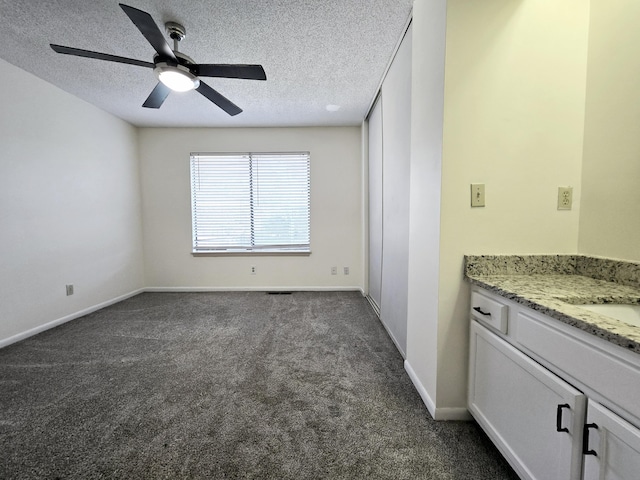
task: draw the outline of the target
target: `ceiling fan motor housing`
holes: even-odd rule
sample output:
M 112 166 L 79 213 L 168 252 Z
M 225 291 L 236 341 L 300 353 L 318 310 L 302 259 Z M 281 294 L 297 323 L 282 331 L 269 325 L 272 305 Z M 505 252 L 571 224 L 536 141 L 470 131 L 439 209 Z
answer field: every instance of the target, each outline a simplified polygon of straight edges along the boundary
M 178 42 L 185 38 L 186 34 L 186 30 L 184 26 L 178 23 L 169 21 L 165 23 L 165 27 L 168 34 L 170 38 Z

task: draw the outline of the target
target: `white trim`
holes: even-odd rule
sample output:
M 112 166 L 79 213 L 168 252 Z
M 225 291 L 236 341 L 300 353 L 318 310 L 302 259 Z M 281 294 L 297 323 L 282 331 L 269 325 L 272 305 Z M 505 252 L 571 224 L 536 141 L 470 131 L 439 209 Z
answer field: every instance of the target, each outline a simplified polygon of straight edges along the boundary
M 404 359 L 406 360 L 406 354 L 404 350 L 401 347 L 399 343 L 391 331 L 385 324 L 381 319 L 380 322 L 384 327 L 387 332 L 387 333 L 395 345 L 397 349 L 403 358 Z
M 119 302 L 136 295 L 145 291 L 146 289 L 142 288 L 131 292 L 90 307 L 52 321 L 4 339 L 0 339 L 0 349 L 50 329 L 94 312 L 101 309 Z
M 363 207 L 361 215 L 362 225 L 362 235 L 363 247 L 361 255 L 362 265 L 363 291 L 368 299 L 369 291 L 369 200 L 369 147 L 369 126 L 368 121 L 363 120 L 361 126 L 361 141 L 362 155 L 361 160 L 362 176 L 361 181 L 362 195 L 361 200 Z
M 431 416 L 435 419 L 435 415 L 436 411 L 435 403 L 430 396 L 420 381 L 415 372 L 411 366 L 408 360 L 404 360 L 404 366 L 405 370 L 423 401 L 427 409 Z
M 373 299 L 368 294 L 366 297 L 369 302 L 377 315 L 378 319 L 384 328 L 390 338 L 405 361 L 406 359 L 406 354 L 395 337 L 392 332 L 382 320 L 380 311 L 377 305 Z
M 365 116 L 365 120 L 369 120 L 368 119 L 371 113 L 378 97 L 379 96 L 384 82 L 393 62 L 413 20 L 413 8 L 407 19 L 401 36 L 397 42 L 394 48 L 393 53 L 385 68 L 384 72 L 379 82 L 378 87 L 376 90 L 376 94 L 370 103 Z
M 408 360 L 405 360 L 404 367 L 414 386 L 418 392 L 432 418 L 437 421 L 449 421 L 456 420 L 467 421 L 473 419 L 467 408 L 437 408 L 433 400 L 420 381 Z
M 364 296 L 363 288 L 358 286 L 314 286 L 302 287 L 298 286 L 292 287 L 268 287 L 264 286 L 248 287 L 244 286 L 240 287 L 168 287 L 148 287 L 143 290 L 147 292 L 229 292 L 244 291 L 249 292 L 253 291 L 264 292 L 277 292 L 286 291 L 284 292 L 307 291 L 358 291 Z
M 219 250 L 212 250 L 192 251 L 191 253 L 194 257 L 219 256 L 223 257 L 224 256 L 309 256 L 312 254 L 311 250 L 288 250 L 284 249 L 280 250 L 270 249 L 258 250 L 238 249 L 231 249 L 225 250 L 221 249 Z
M 467 408 L 461 407 L 456 408 L 436 408 L 436 421 L 470 421 L 474 419 L 469 412 Z
M 380 317 L 380 309 L 379 307 L 373 298 L 368 294 L 366 294 L 366 298 L 371 306 L 378 317 L 379 319 Z

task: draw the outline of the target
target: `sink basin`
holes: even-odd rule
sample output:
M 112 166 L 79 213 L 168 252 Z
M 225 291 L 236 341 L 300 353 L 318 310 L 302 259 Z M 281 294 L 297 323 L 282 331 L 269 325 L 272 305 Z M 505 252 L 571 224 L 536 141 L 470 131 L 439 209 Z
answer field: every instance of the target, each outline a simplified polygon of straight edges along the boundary
M 613 318 L 628 324 L 640 327 L 640 305 L 632 304 L 587 304 L 585 305 L 575 305 L 581 308 L 606 316 Z

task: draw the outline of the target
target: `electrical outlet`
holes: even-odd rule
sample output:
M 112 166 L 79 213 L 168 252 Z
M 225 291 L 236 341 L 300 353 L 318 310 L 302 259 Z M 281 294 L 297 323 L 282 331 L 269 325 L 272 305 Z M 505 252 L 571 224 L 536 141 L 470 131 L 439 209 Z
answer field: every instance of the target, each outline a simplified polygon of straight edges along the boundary
M 343 267 L 343 271 L 344 275 L 349 275 L 350 271 L 348 266 L 344 266 L 346 267 Z
M 250 269 L 250 274 L 252 275 L 256 275 L 256 268 L 255 266 L 251 266 Z
M 338 267 L 335 266 L 331 267 L 331 275 L 337 275 L 337 268 Z
M 73 295 L 74 293 L 74 288 L 73 284 L 70 284 L 66 285 L 66 295 L 69 296 Z
M 471 207 L 485 207 L 485 184 L 471 184 Z
M 572 187 L 558 187 L 558 191 L 557 210 L 571 210 L 572 206 Z

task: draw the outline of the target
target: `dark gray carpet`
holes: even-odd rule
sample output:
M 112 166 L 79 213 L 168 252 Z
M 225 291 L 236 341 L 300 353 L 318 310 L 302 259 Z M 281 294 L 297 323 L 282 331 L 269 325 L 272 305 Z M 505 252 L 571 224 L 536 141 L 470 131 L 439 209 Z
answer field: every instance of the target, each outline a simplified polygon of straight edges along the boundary
M 474 422 L 433 422 L 404 371 L 402 359 L 364 298 L 358 293 L 296 293 L 289 295 L 243 293 L 146 293 L 0 350 L 0 479 L 56 478 L 171 479 L 177 478 L 248 479 L 513 479 L 517 477 Z

